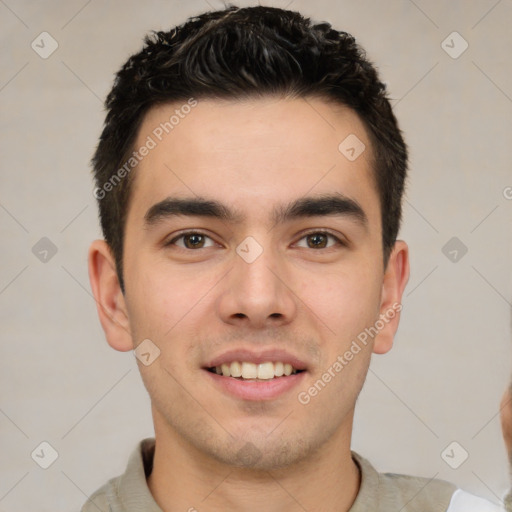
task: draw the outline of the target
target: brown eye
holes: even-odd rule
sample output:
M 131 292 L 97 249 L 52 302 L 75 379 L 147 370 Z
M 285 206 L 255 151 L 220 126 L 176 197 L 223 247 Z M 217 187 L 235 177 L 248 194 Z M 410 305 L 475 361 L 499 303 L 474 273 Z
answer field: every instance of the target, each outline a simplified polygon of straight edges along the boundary
M 191 235 L 186 235 L 183 237 L 185 246 L 190 249 L 200 248 L 204 246 L 205 238 L 203 235 L 199 234 L 189 234 Z
M 309 233 L 302 237 L 298 244 L 301 247 L 312 249 L 323 249 L 331 247 L 334 245 L 344 245 L 339 238 L 327 232 L 318 231 Z M 306 241 L 304 245 L 300 243 L 302 240 Z
M 328 242 L 328 236 L 322 233 L 314 233 L 316 234 L 309 235 L 306 237 L 308 241 L 308 247 L 313 248 L 324 248 L 326 247 Z
M 170 241 L 168 245 L 175 245 L 182 248 L 187 249 L 200 249 L 213 246 L 214 244 L 212 239 L 208 236 L 198 232 L 187 232 L 189 233 L 184 233 Z

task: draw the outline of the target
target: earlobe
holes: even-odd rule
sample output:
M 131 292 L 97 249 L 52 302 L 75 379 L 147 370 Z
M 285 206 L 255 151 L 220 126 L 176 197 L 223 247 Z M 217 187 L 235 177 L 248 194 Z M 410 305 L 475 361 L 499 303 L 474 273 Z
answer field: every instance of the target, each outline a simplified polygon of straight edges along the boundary
M 398 328 L 400 316 L 402 295 L 409 278 L 410 269 L 409 266 L 408 245 L 403 241 L 397 240 L 390 255 L 387 267 L 384 274 L 381 297 L 380 314 L 380 318 L 379 331 L 375 338 L 374 343 L 373 352 L 377 354 L 383 354 L 387 352 L 392 348 L 394 337 Z
M 89 277 L 92 290 L 97 306 L 99 318 L 109 344 L 115 349 L 121 351 L 133 350 L 133 344 L 130 332 L 129 320 L 124 296 L 122 292 L 116 270 L 115 260 L 107 243 L 103 240 L 96 240 L 90 246 L 88 258 Z

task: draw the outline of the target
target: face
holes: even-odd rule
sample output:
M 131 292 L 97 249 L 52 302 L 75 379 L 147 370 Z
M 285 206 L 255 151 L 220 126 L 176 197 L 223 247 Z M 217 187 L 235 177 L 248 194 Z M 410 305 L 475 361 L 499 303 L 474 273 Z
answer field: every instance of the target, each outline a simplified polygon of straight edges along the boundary
M 387 275 L 383 267 L 382 232 L 378 194 L 371 172 L 371 147 L 364 128 L 356 113 L 318 99 L 266 99 L 238 101 L 201 100 L 166 133 L 161 127 L 181 105 L 162 105 L 150 111 L 142 124 L 135 147 L 141 147 L 151 139 L 156 143 L 136 168 L 125 233 L 124 260 L 125 295 L 120 298 L 130 334 L 106 335 L 114 347 L 125 351 L 146 341 L 156 359 L 147 366 L 138 361 L 142 377 L 151 398 L 156 434 L 175 438 L 201 454 L 230 465 L 267 469 L 285 467 L 319 453 L 335 442 L 349 441 L 355 402 L 365 378 L 372 350 L 382 352 L 388 350 L 399 314 L 395 309 L 375 339 L 362 334 L 399 302 L 408 271 L 402 247 L 402 271 L 393 251 Z M 354 160 L 354 151 L 338 148 L 349 135 L 367 148 Z

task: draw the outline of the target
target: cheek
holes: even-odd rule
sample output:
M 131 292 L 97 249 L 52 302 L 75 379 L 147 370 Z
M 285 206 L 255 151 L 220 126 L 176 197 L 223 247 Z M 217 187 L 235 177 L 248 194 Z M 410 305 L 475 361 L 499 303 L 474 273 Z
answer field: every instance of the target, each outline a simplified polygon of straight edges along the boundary
M 310 272 L 303 282 L 301 289 L 300 296 L 317 317 L 321 319 L 330 330 L 333 335 L 345 339 L 351 336 L 357 335 L 361 328 L 373 322 L 378 315 L 380 302 L 380 284 L 376 276 L 365 272 L 358 272 L 356 268 L 351 268 L 323 274 Z
M 171 372 L 186 373 L 186 365 L 193 366 L 198 357 L 194 350 L 197 350 L 203 327 L 209 320 L 205 317 L 213 311 L 211 291 L 219 278 L 215 275 L 200 273 L 191 266 L 182 270 L 170 269 L 166 262 L 157 262 L 145 263 L 140 260 L 135 268 L 149 270 L 130 272 L 127 268 L 127 305 L 132 335 L 136 344 L 147 338 L 157 345 L 161 352 L 159 358 L 161 364 Z
M 165 261 L 146 261 L 142 259 L 127 267 L 125 280 L 127 284 L 126 291 L 129 298 L 128 304 L 130 319 L 134 329 L 146 328 L 155 335 L 161 336 L 167 334 L 171 334 L 174 328 L 190 311 L 201 297 L 200 279 L 187 279 L 185 274 L 175 269 L 171 271 Z

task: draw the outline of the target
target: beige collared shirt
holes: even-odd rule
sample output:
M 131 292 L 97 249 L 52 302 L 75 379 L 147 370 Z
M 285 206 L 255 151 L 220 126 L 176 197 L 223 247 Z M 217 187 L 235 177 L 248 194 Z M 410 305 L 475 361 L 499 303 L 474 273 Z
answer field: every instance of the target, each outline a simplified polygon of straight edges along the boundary
M 349 512 L 501 512 L 503 509 L 487 501 L 460 490 L 455 485 L 442 480 L 432 479 L 387 473 L 378 473 L 368 461 L 353 451 L 353 457 L 362 472 L 361 485 L 356 499 Z M 150 492 L 146 479 L 152 470 L 154 450 L 154 439 L 149 438 L 140 442 L 130 457 L 125 473 L 111 480 L 95 492 L 84 505 L 81 512 L 162 512 Z

